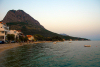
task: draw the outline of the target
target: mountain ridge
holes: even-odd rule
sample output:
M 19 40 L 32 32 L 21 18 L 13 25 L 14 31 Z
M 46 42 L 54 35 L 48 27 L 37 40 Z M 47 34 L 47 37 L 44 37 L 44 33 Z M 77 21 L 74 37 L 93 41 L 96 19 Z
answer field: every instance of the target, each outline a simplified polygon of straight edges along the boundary
M 42 25 L 40 25 L 40 23 L 28 14 L 22 10 L 9 10 L 3 20 L 4 23 L 15 22 L 24 22 L 29 24 L 36 25 L 43 27 L 44 28 Z
M 69 36 L 67 34 L 61 33 L 59 34 L 63 36 Z

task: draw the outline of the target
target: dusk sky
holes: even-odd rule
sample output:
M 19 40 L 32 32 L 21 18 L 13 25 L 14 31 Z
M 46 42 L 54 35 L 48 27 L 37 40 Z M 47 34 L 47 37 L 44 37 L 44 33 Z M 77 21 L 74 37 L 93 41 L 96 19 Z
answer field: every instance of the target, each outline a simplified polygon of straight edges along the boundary
M 40 24 L 44 26 L 46 29 L 56 33 L 64 33 L 68 35 L 76 37 L 80 37 L 87 38 L 93 40 L 100 40 L 100 0 L 0 0 L 0 21 L 3 20 L 3 19 L 9 10 L 19 10 L 19 9 L 24 11 L 34 18 L 34 19 L 38 20 Z

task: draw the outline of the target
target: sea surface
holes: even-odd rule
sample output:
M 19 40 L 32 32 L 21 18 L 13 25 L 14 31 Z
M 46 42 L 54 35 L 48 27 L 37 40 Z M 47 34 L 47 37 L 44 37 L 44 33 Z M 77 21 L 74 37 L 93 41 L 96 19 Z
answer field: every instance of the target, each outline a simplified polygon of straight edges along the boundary
M 63 42 L 58 42 L 55 44 L 52 43 L 54 42 L 46 43 L 30 44 L 23 46 L 22 46 L 15 48 L 10 49 L 5 51 L 0 54 L 0 67 L 100 67 L 100 41 L 72 41 L 70 44 L 69 41 L 65 41 Z M 84 45 L 91 45 L 91 47 L 84 47 Z

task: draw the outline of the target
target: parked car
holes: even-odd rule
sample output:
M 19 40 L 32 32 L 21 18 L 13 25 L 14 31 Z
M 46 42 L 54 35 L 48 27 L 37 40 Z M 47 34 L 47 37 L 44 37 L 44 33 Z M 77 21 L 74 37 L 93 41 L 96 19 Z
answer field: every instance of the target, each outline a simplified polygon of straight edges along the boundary
M 0 41 L 0 44 L 4 44 L 4 41 Z
M 11 43 L 15 43 L 15 41 L 11 41 Z

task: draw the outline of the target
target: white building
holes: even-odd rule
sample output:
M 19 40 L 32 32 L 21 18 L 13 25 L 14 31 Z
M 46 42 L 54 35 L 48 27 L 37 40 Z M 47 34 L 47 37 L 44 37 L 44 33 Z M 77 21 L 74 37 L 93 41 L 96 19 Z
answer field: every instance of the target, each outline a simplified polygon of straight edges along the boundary
M 1 22 L 0 23 L 0 41 L 5 41 L 7 33 L 9 30 L 9 28 L 5 23 Z
M 21 31 L 15 30 L 10 30 L 6 33 L 9 34 L 14 34 L 16 39 L 16 37 L 20 38 L 18 37 L 23 34 Z

